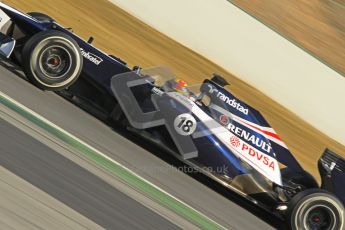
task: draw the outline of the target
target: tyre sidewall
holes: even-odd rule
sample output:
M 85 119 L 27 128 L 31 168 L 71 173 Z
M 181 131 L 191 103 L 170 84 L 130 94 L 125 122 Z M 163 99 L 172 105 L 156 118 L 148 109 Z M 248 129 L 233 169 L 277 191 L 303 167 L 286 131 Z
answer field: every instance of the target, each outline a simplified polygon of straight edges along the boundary
M 35 35 L 25 44 L 23 51 L 23 55 L 24 59 L 23 62 L 25 71 L 30 81 L 37 86 L 43 89 L 52 90 L 57 90 L 65 88 L 71 85 L 78 77 L 82 69 L 83 59 L 80 53 L 80 49 L 77 43 L 73 39 L 66 35 L 60 32 L 56 31 L 50 31 L 46 32 L 42 32 Z M 65 50 L 68 54 L 70 58 L 70 67 L 65 74 L 58 78 L 51 77 L 43 71 L 42 67 L 41 58 L 44 51 L 52 47 L 59 47 Z
M 331 194 L 325 191 L 321 193 L 319 188 L 317 192 L 312 190 L 304 194 L 297 194 L 292 200 L 290 204 L 290 211 L 288 217 L 290 224 L 291 229 L 295 230 L 300 229 L 304 229 L 304 225 L 306 217 L 306 215 L 311 208 L 319 206 L 324 206 L 330 209 L 334 213 L 335 217 L 335 226 L 333 230 L 344 229 L 344 219 L 345 219 L 343 206 L 341 202 Z

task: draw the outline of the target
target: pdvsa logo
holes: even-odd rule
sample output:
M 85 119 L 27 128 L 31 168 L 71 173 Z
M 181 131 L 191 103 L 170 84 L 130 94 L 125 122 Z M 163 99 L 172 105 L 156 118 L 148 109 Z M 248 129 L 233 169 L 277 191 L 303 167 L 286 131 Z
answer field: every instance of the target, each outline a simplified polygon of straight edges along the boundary
M 265 167 L 267 167 L 272 170 L 275 171 L 275 162 L 263 153 L 260 153 L 262 152 L 256 150 L 250 146 L 244 143 L 243 142 L 241 149 L 242 154 L 245 154 L 250 157 L 253 161 L 258 162 L 264 166 Z
M 232 145 L 237 148 L 238 147 L 239 147 L 241 143 L 240 142 L 239 138 L 235 137 L 237 136 L 232 136 L 230 139 L 230 141 L 231 145 Z

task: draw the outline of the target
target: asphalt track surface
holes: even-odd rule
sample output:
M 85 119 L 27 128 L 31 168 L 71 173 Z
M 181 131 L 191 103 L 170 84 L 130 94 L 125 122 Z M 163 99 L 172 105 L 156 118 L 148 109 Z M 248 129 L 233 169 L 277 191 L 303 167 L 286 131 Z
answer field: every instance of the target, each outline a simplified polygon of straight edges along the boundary
M 122 164 L 169 193 L 173 195 L 228 229 L 272 229 L 271 223 L 277 227 L 278 222 L 246 202 L 217 184 L 200 175 L 189 175 L 172 168 L 170 164 L 178 164 L 170 157 L 160 153 L 152 154 L 141 147 L 124 138 L 96 119 L 57 95 L 53 93 L 39 90 L 23 79 L 20 70 L 10 64 L 1 63 L 8 68 L 0 68 L 0 91 L 4 93 L 37 113 L 98 149 L 113 159 Z M 3 149 L 12 153 L 1 156 L 0 164 L 32 184 L 41 189 L 89 219 L 102 226 L 112 226 L 120 217 L 122 226 L 129 224 L 135 228 L 144 226 L 148 226 L 152 224 L 164 224 L 164 228 L 176 228 L 147 210 L 131 199 L 125 199 L 126 196 L 118 192 L 76 165 L 70 162 L 41 145 L 29 145 L 26 149 L 38 159 L 26 158 L 15 150 L 21 146 L 12 144 L 14 139 L 29 141 L 35 141 L 27 135 L 22 135 L 12 127 L 0 121 L 2 133 Z M 73 180 L 70 176 L 58 178 L 53 173 L 49 173 L 49 168 L 77 176 Z M 124 209 L 107 205 L 108 201 L 118 201 L 125 207 L 128 203 L 128 208 Z M 65 192 L 65 189 L 70 190 L 81 196 L 83 202 L 76 200 Z M 21 136 L 6 139 L 6 132 Z M 93 198 L 98 195 L 104 195 L 108 196 L 106 200 Z M 57 185 L 50 183 L 50 177 L 55 177 Z M 138 217 L 136 221 L 130 218 L 134 215 Z M 151 215 L 158 222 L 152 223 Z M 81 190 L 80 183 L 84 183 Z M 126 215 L 120 213 L 124 210 Z M 160 229 L 159 226 L 152 229 Z M 47 167 L 46 163 L 52 167 Z
M 177 226 L 130 198 L 99 178 L 83 168 L 67 159 L 63 156 L 17 128 L 0 119 L 0 138 L 1 142 L 0 153 L 0 165 L 46 193 L 50 195 L 84 216 L 106 229 L 179 229 Z

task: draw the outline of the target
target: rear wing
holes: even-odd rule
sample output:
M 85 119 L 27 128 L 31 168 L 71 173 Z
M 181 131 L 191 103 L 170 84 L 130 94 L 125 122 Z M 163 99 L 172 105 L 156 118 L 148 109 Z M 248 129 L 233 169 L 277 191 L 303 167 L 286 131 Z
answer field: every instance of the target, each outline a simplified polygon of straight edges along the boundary
M 344 172 L 345 174 L 345 159 L 339 155 L 329 149 L 326 149 L 320 159 L 320 162 L 325 169 L 329 173 L 330 173 L 334 170 L 336 170 L 340 172 Z
M 319 160 L 318 165 L 322 181 L 321 188 L 333 193 L 345 204 L 345 158 L 337 154 L 329 149 L 326 149 Z

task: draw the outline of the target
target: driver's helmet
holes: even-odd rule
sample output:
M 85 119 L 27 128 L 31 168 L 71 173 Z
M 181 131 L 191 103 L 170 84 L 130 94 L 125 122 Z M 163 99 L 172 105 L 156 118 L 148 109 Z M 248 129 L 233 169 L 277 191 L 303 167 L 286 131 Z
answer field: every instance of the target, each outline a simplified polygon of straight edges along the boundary
M 171 83 L 171 88 L 175 90 L 180 93 L 184 94 L 188 94 L 189 92 L 188 87 L 187 89 L 188 85 L 187 82 L 185 80 L 179 79 L 174 79 Z

